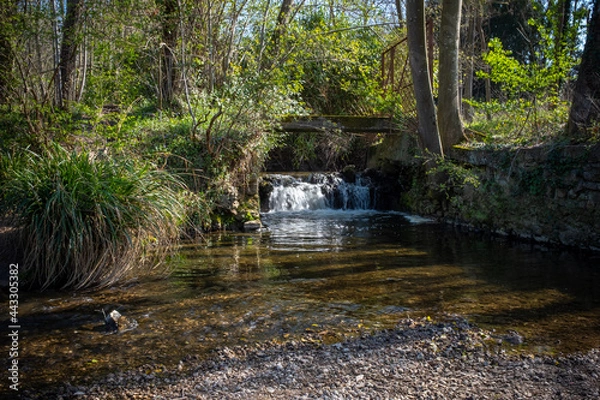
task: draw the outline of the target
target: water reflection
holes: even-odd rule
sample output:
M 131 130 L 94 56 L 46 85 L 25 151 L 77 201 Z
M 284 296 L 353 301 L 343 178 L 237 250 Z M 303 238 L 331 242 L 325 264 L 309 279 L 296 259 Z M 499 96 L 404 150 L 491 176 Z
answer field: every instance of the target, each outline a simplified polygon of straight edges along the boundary
M 597 259 L 500 240 L 484 239 L 475 235 L 458 234 L 450 228 L 400 214 L 369 211 L 321 211 L 266 214 L 265 218 L 270 230 L 260 236 L 224 235 L 219 240 L 219 245 L 205 249 L 203 260 L 216 275 L 201 280 L 210 287 L 248 285 L 252 282 L 261 287 L 264 301 L 273 289 L 276 303 L 287 299 L 296 305 L 312 302 L 317 306 L 304 316 L 306 325 L 312 321 L 327 322 L 330 315 L 338 315 L 339 310 L 330 304 L 346 304 L 345 315 L 350 321 L 366 321 L 372 327 L 385 327 L 399 316 L 380 311 L 395 308 L 414 314 L 451 312 L 465 314 L 478 322 L 500 330 L 518 329 L 529 338 L 528 343 L 542 348 L 570 351 L 597 346 L 600 321 Z M 191 268 L 179 269 L 179 280 L 187 273 L 187 282 L 193 286 L 208 267 Z
M 264 215 L 269 231 L 255 234 L 214 234 L 206 244 L 189 243 L 183 246 L 176 260 L 177 268 L 168 279 L 146 280 L 130 286 L 84 294 L 27 294 L 20 309 L 24 348 L 21 361 L 29 385 L 45 384 L 145 365 L 174 364 L 191 355 L 203 357 L 216 347 L 260 340 L 286 340 L 310 331 L 325 341 L 333 341 L 368 330 L 392 327 L 400 317 L 459 313 L 502 334 L 512 328 L 525 336 L 528 349 L 535 351 L 578 351 L 600 346 L 600 283 L 599 258 L 557 251 L 469 234 L 459 234 L 451 228 L 395 213 L 364 211 L 343 212 L 322 210 L 317 212 L 273 213 Z M 121 335 L 103 335 L 100 307 L 113 307 L 139 322 L 139 328 Z

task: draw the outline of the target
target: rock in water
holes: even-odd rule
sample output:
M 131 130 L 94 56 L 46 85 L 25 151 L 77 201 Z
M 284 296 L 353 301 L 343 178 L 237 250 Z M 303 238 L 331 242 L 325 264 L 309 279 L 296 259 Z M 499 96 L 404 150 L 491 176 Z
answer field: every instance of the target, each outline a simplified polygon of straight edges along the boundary
M 119 331 L 119 327 L 118 322 L 121 317 L 121 315 L 118 311 L 114 310 L 107 315 L 104 309 L 102 309 L 107 334 L 108 333 L 116 333 Z
M 107 333 L 123 333 L 138 327 L 138 323 L 135 319 L 126 317 L 122 315 L 116 310 L 111 311 L 107 316 L 104 310 L 103 311 L 104 319 Z
M 260 220 L 253 220 L 249 221 L 246 221 L 243 226 L 243 228 L 244 232 L 253 232 L 258 230 L 262 228 L 262 225 Z

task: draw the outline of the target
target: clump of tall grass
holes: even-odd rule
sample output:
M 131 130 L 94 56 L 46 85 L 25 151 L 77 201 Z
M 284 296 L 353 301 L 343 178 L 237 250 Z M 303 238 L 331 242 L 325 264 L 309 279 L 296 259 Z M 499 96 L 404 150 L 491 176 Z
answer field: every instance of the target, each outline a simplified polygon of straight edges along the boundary
M 183 209 L 179 200 L 178 192 L 183 186 L 176 178 L 147 164 L 138 163 L 132 160 L 117 160 L 106 157 L 97 157 L 89 152 L 69 152 L 57 144 L 40 154 L 28 151 L 16 156 L 5 156 L 2 161 L 0 182 L 2 193 L 0 212 L 12 220 L 19 233 L 20 243 L 24 252 L 24 278 L 33 286 L 77 289 L 110 285 L 144 268 L 154 267 L 164 256 L 165 245 L 173 244 L 179 237 L 178 223 L 182 220 Z

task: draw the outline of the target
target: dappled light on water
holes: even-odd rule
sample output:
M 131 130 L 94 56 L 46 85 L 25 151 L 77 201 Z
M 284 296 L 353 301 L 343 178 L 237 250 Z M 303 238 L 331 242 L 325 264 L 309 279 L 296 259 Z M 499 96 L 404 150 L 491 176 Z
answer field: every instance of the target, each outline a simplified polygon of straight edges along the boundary
M 375 330 L 394 327 L 400 318 L 460 314 L 502 335 L 514 329 L 526 339 L 522 346 L 501 345 L 506 351 L 559 352 L 583 351 L 600 345 L 600 274 L 597 257 L 573 254 L 469 234 L 461 234 L 451 228 L 401 214 L 368 210 L 352 211 L 323 210 L 318 212 L 278 212 L 265 214 L 264 220 L 269 230 L 253 234 L 215 234 L 208 236 L 206 243 L 185 243 L 174 258 L 175 272 L 167 279 L 146 279 L 128 286 L 91 293 L 26 295 L 20 310 L 24 345 L 21 362 L 29 384 L 36 385 L 67 381 L 75 382 L 86 377 L 147 365 L 148 374 L 179 363 L 185 368 L 185 360 L 208 357 L 214 348 L 268 340 L 310 340 L 320 343 L 329 343 Z M 105 335 L 101 308 L 114 309 L 140 323 L 136 329 L 122 334 Z

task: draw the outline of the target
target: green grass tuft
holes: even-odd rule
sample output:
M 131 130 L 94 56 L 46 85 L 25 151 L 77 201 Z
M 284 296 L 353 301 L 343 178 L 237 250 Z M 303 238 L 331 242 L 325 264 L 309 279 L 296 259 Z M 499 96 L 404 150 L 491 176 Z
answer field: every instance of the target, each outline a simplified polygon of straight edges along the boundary
M 31 285 L 43 288 L 54 287 L 77 289 L 110 285 L 144 268 L 155 266 L 164 256 L 165 245 L 173 244 L 179 237 L 178 225 L 184 217 L 178 193 L 183 186 L 176 178 L 147 164 L 139 164 L 132 160 L 116 160 L 86 152 L 69 152 L 57 144 L 40 153 L 26 151 L 16 156 L 7 156 L 2 159 L 0 183 L 2 191 L 0 210 L 5 217 L 10 217 L 18 231 L 24 254 L 24 277 Z

